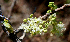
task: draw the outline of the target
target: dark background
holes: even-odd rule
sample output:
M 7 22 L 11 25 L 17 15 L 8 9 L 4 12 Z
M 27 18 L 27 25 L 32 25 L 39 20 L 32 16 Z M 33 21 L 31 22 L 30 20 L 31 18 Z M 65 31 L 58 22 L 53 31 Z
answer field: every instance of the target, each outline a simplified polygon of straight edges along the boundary
M 32 14 L 36 6 L 36 12 L 34 14 L 35 17 L 43 16 L 44 14 L 46 14 L 47 11 L 49 8 L 48 7 L 49 2 L 54 2 L 56 6 L 57 5 L 59 7 L 63 6 L 64 4 L 69 4 L 70 3 L 70 0 L 17 0 L 16 3 L 14 3 L 14 0 L 0 0 L 0 5 L 1 5 L 2 12 L 5 17 L 9 17 L 11 15 L 10 21 L 12 24 L 13 27 L 14 27 L 14 29 L 18 28 L 21 24 L 19 24 L 23 22 L 23 19 L 28 18 L 30 14 Z M 64 32 L 64 35 L 60 37 L 55 36 L 51 37 L 49 36 L 49 33 L 46 33 L 46 34 L 41 36 L 40 35 L 36 35 L 34 37 L 29 37 L 28 32 L 22 42 L 70 42 L 70 8 L 66 8 L 58 12 L 58 14 L 57 14 L 57 18 L 61 19 L 59 21 L 62 21 L 65 24 L 66 29 L 68 29 Z M 0 42 L 13 42 L 8 38 L 8 36 L 6 35 L 6 33 L 3 32 L 3 34 L 0 36 Z M 2 31 L 2 27 L 0 26 L 0 35 Z M 19 37 L 21 34 L 18 34 Z M 14 3 L 14 4 L 13 3 Z M 13 4 L 13 5 L 12 5 Z M 1 24 L 0 24 L 1 25 Z

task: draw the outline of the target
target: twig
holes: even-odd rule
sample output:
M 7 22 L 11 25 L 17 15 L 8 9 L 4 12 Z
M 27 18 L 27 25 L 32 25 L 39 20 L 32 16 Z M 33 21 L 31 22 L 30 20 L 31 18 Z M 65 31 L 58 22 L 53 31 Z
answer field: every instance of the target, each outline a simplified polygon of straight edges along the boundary
M 5 33 L 7 33 L 7 34 L 12 41 L 15 42 L 21 42 L 22 40 L 21 38 L 20 40 L 17 36 L 17 35 L 13 29 L 13 32 L 12 33 L 5 28 L 9 28 L 7 27 L 3 24 L 4 20 L 5 19 L 9 21 L 7 22 L 11 25 L 8 18 L 7 18 L 3 16 L 1 10 L 0 12 L 0 21 L 2 24 L 2 28 Z M 24 38 L 25 34 L 25 32 L 22 37 L 23 38 Z M 18 31 L 18 33 L 20 32 L 22 31 Z M 0 6 L 0 8 L 1 8 L 1 7 Z M 11 29 L 11 28 L 10 27 L 10 29 Z M 2 33 L 1 34 L 2 36 Z
M 16 0 L 13 0 L 12 4 L 11 5 L 10 12 L 8 16 L 9 20 L 11 17 L 12 13 L 11 13 L 13 8 L 16 3 Z
M 18 39 L 23 39 L 24 38 L 26 33 L 24 31 L 23 35 Z
M 46 13 L 46 15 L 42 16 L 41 19 L 44 19 L 52 14 L 65 8 L 70 8 L 70 4 L 64 4 L 63 6 L 54 10 L 50 13 Z

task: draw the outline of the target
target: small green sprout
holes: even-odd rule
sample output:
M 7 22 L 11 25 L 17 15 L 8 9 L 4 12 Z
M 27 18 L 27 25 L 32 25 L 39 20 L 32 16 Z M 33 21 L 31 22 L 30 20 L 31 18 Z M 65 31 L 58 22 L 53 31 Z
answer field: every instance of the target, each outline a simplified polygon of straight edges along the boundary
M 31 13 L 30 18 L 32 18 L 33 14 L 32 15 Z
M 45 34 L 47 31 L 48 30 L 44 30 Z
M 27 20 L 30 20 L 30 18 L 27 18 Z
M 27 22 L 27 20 L 25 19 L 22 21 Z
M 51 13 L 53 11 L 49 10 L 48 9 L 47 13 Z
M 43 21 L 43 25 L 45 22 L 47 21 Z
M 39 25 L 39 28 L 42 28 L 42 25 Z
M 54 4 L 54 2 L 49 2 L 49 4 Z

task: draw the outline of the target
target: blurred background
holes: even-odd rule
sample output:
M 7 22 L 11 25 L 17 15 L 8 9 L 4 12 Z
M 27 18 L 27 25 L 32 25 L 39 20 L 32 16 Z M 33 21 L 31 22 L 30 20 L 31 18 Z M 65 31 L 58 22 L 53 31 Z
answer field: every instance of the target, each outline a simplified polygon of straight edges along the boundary
M 28 18 L 30 14 L 32 14 L 34 10 L 36 8 L 36 12 L 34 14 L 35 17 L 39 17 L 39 16 L 42 16 L 45 15 L 48 9 L 51 9 L 48 7 L 49 2 L 54 2 L 55 5 L 57 5 L 58 8 L 64 5 L 64 4 L 69 4 L 70 3 L 70 0 L 0 0 L 1 9 L 4 16 L 10 18 L 10 21 L 11 22 L 14 29 L 18 28 L 21 24 L 19 24 L 23 22 L 23 19 Z M 62 10 L 61 11 L 58 11 L 57 18 L 59 18 L 59 21 L 62 21 L 64 23 L 67 30 L 64 32 L 64 35 L 60 37 L 54 36 L 53 37 L 50 37 L 50 34 L 49 33 L 47 33 L 44 35 L 41 36 L 41 35 L 36 35 L 32 37 L 29 37 L 29 34 L 27 33 L 24 39 L 22 40 L 22 42 L 70 42 L 70 8 L 65 8 Z M 2 27 L 0 26 L 0 42 L 13 42 L 8 38 L 7 34 L 2 31 Z M 19 37 L 21 35 L 21 33 L 20 34 L 18 34 Z M 1 25 L 1 24 L 0 24 Z

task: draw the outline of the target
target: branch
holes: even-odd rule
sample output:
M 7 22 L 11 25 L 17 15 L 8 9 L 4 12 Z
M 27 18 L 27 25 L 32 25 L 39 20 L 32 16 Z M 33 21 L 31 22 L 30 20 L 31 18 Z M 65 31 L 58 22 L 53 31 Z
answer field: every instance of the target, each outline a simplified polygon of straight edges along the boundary
M 22 40 L 25 36 L 26 33 L 24 31 L 23 35 L 18 39 L 21 39 Z
M 9 19 L 3 16 L 1 10 L 0 10 L 0 21 L 2 23 L 2 28 L 4 32 L 7 33 L 8 36 L 9 36 L 9 37 L 13 42 L 21 42 L 25 35 L 25 33 L 23 33 L 23 36 L 21 36 L 22 38 L 19 38 L 17 37 L 17 34 L 13 29 L 13 32 L 11 31 L 13 28 L 11 29 L 11 27 L 6 27 L 4 23 L 5 22 L 4 19 L 8 20 L 8 22 L 7 23 L 9 23 L 8 25 L 11 25 L 11 23 L 10 23 Z M 19 33 L 19 32 L 21 32 L 21 30 L 16 31 Z M 1 9 L 1 7 L 0 8 Z M 7 29 L 7 28 L 9 28 Z M 9 30 L 8 30 L 9 29 Z M 2 33 L 1 33 L 2 34 Z
M 16 2 L 16 0 L 14 0 L 11 6 L 10 12 L 8 16 L 9 20 L 12 14 L 11 13 L 14 6 Z M 2 15 L 1 8 L 1 4 L 0 7 L 0 15 Z M 3 29 L 0 34 L 0 38 L 3 33 Z M 11 24 L 10 21 L 9 23 Z M 0 16 L 0 18 L 1 18 L 1 17 Z M 3 20 L 4 20 L 4 19 L 3 18 Z
M 8 16 L 9 20 L 11 17 L 12 13 L 11 13 L 13 8 L 16 3 L 17 0 L 13 0 L 12 4 L 11 5 L 10 12 Z
M 63 6 L 54 10 L 50 13 L 46 13 L 46 15 L 42 16 L 41 19 L 46 19 L 46 18 L 54 13 L 56 13 L 56 12 L 61 10 L 65 8 L 70 8 L 70 4 L 64 4 Z

